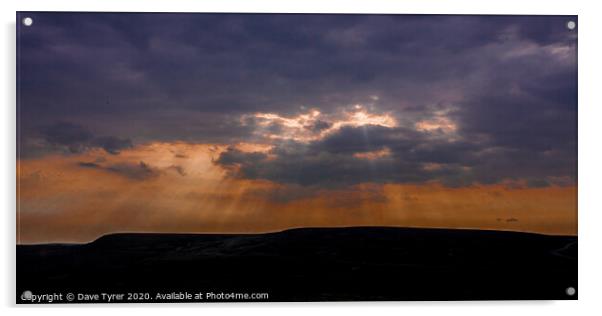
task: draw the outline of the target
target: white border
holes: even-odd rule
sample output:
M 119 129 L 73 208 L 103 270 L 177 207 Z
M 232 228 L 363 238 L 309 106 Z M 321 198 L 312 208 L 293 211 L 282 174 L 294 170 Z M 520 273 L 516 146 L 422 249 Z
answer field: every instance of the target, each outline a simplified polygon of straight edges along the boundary
M 167 308 L 177 308 L 178 313 L 192 314 L 205 313 L 242 313 L 254 315 L 304 315 L 310 313 L 341 313 L 347 315 L 360 315 L 373 312 L 385 315 L 399 315 L 404 312 L 410 315 L 481 315 L 485 313 L 492 315 L 539 313 L 549 315 L 590 314 L 599 309 L 602 261 L 600 232 L 602 223 L 600 196 L 602 174 L 600 170 L 601 157 L 600 122 L 602 115 L 598 74 L 602 73 L 601 65 L 600 32 L 602 28 L 602 13 L 595 1 L 556 0 L 540 1 L 511 0 L 501 1 L 472 1 L 466 0 L 444 1 L 423 0 L 407 1 L 379 0 L 361 1 L 339 0 L 271 1 L 231 0 L 211 1 L 177 0 L 146 0 L 96 1 L 58 0 L 51 1 L 35 0 L 24 0 L 17 3 L 2 3 L 1 15 L 3 22 L 2 58 L 0 68 L 5 72 L 0 78 L 4 105 L 2 109 L 2 150 L 0 167 L 2 178 L 3 224 L 0 265 L 3 274 L 0 296 L 1 308 L 15 314 L 40 313 L 40 307 L 26 308 L 14 306 L 15 210 L 15 11 L 61 11 L 232 12 L 399 13 L 475 14 L 579 14 L 579 253 L 579 301 L 461 302 L 399 302 L 377 303 L 288 303 L 164 305 L 93 305 L 44 308 L 44 314 L 69 315 L 80 315 L 81 308 L 98 307 L 85 312 L 94 315 L 103 315 L 107 312 L 131 312 L 133 308 L 142 308 L 141 313 L 153 315 L 163 315 Z

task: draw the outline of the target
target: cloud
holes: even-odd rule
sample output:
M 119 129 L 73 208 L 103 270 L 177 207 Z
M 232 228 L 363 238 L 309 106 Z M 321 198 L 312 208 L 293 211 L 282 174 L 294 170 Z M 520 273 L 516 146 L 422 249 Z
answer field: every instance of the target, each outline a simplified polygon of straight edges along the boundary
M 18 66 L 20 156 L 42 152 L 38 136 L 39 126 L 51 126 L 42 136 L 43 141 L 70 153 L 98 147 L 114 155 L 133 145 L 128 139 L 95 135 L 127 135 L 138 142 L 175 141 L 233 146 L 215 160 L 235 177 L 310 185 L 324 183 L 341 185 L 368 181 L 415 183 L 437 181 L 453 186 L 526 180 L 532 185 L 576 183 L 577 53 L 577 32 L 566 30 L 565 22 L 575 16 L 458 16 L 370 15 L 96 14 L 44 13 L 45 28 L 20 29 Z M 270 152 L 252 153 L 234 150 L 240 141 L 274 146 Z M 378 159 L 363 159 L 373 153 L 390 151 Z M 94 135 L 83 126 L 94 126 Z M 137 29 L 124 27 L 135 22 Z
M 18 24 L 17 61 L 20 233 L 26 242 L 90 241 L 100 235 L 117 231 L 200 232 L 266 232 L 301 226 L 382 225 L 508 229 L 549 233 L 576 234 L 577 107 L 577 30 L 568 30 L 565 23 L 577 16 L 380 15 L 282 14 L 221 14 L 28 12 L 38 26 L 26 28 Z
M 60 242 L 89 241 L 101 235 L 117 231 L 200 232 L 267 232 L 302 226 L 356 226 L 377 225 L 445 227 L 489 229 L 508 229 L 504 222 L 498 223 L 495 218 L 518 218 L 521 222 L 510 228 L 525 231 L 558 234 L 576 234 L 576 186 L 528 187 L 526 183 L 503 182 L 497 185 L 474 185 L 451 188 L 434 183 L 414 185 L 372 183 L 349 186 L 338 184 L 324 185 L 324 179 L 313 175 L 313 184 L 286 184 L 243 178 L 223 178 L 223 166 L 211 162 L 225 147 L 174 142 L 166 143 L 140 144 L 118 155 L 111 155 L 97 150 L 68 155 L 51 155 L 19 161 L 20 206 L 22 242 Z M 261 161 L 266 164 L 270 159 L 278 159 L 268 149 Z M 170 168 L 175 164 L 187 171 L 185 178 Z M 190 159 L 175 158 L 174 152 L 186 154 Z M 295 146 L 281 144 L 279 150 L 285 147 L 292 153 Z M 445 165 L 432 164 L 429 169 L 444 169 Z M 253 146 L 241 146 L 248 154 Z M 300 150 L 308 146 L 302 144 L 295 149 Z M 98 155 L 107 159 L 97 159 Z
M 309 129 L 313 132 L 318 132 L 318 133 L 328 129 L 332 127 L 332 123 L 325 121 L 320 120 L 316 120 L 316 121 L 304 127 L 308 129 Z
M 185 170 L 182 166 L 176 165 L 171 165 L 171 166 L 166 169 L 177 171 L 176 172 L 181 176 L 186 176 L 187 174 Z
M 410 159 L 402 159 L 398 157 L 403 147 L 393 147 L 396 141 L 392 138 L 380 137 L 388 142 L 373 143 L 368 148 L 362 139 L 353 136 L 335 144 L 328 137 L 322 141 L 306 143 L 288 141 L 280 143 L 268 153 L 244 152 L 231 148 L 221 154 L 215 163 L 226 168 L 234 178 L 263 179 L 281 183 L 305 185 L 323 185 L 328 186 L 351 185 L 368 182 L 383 183 L 387 182 L 412 183 L 421 183 L 436 178 L 437 174 L 421 170 L 421 163 Z M 369 152 L 371 148 L 380 148 L 387 144 L 391 145 L 391 157 L 384 157 L 378 160 L 369 160 L 357 157 L 357 153 Z M 341 138 L 340 133 L 353 133 L 364 128 L 346 128 L 331 137 Z M 418 139 L 409 146 L 415 147 Z M 373 129 L 379 130 L 378 126 Z
M 19 67 L 20 108 L 24 134 L 31 128 L 59 119 L 67 113 L 77 121 L 94 121 L 100 134 L 108 134 L 119 128 L 120 134 L 156 140 L 233 141 L 249 137 L 248 130 L 228 118 L 246 113 L 276 113 L 283 116 L 295 115 L 301 106 L 320 108 L 325 113 L 331 113 L 339 107 L 361 103 L 377 103 L 386 112 L 395 110 L 397 118 L 416 120 L 404 110 L 415 106 L 421 108 L 441 102 L 455 102 L 482 89 L 481 84 L 503 73 L 515 73 L 538 87 L 545 87 L 544 83 L 533 78 L 544 70 L 560 70 L 563 66 L 559 53 L 575 59 L 575 32 L 568 32 L 564 26 L 568 17 L 499 16 L 325 15 L 157 14 L 96 14 L 44 13 L 45 29 L 24 29 L 20 32 Z M 133 20 L 139 28 L 123 30 Z M 529 54 L 515 54 L 525 47 L 530 47 Z M 508 54 L 520 57 L 499 62 Z M 549 95 L 559 90 L 540 91 Z M 491 86 L 483 91 L 489 94 Z
M 133 147 L 132 141 L 130 139 L 126 139 L 113 136 L 109 136 L 105 137 L 100 137 L 93 139 L 91 143 L 94 145 L 104 149 L 107 152 L 114 155 L 119 154 L 120 150 L 131 148 Z
M 67 122 L 59 122 L 43 130 L 44 137 L 47 142 L 53 145 L 59 145 L 66 146 L 71 153 L 80 152 L 86 149 L 93 138 L 92 133 L 82 126 Z
M 551 183 L 562 185 L 567 184 L 549 179 L 571 174 L 570 166 L 563 155 L 556 156 L 552 154 L 529 149 L 507 149 L 498 147 L 495 139 L 488 142 L 440 139 L 438 135 L 400 127 L 389 127 L 370 125 L 358 127 L 345 127 L 325 138 L 309 142 L 284 141 L 278 142 L 269 152 L 244 152 L 231 147 L 221 153 L 214 163 L 227 169 L 232 177 L 250 179 L 262 179 L 281 183 L 305 185 L 347 186 L 370 182 L 377 183 L 404 183 L 417 184 L 429 182 L 437 182 L 450 187 L 503 183 L 511 180 L 523 186 L 522 179 L 528 179 L 527 186 L 536 187 Z M 553 169 L 556 165 L 565 167 Z
M 101 165 L 98 164 L 93 162 L 79 162 L 78 164 L 80 167 L 96 169 L 97 168 L 102 168 Z
M 105 166 L 94 162 L 78 162 L 77 165 L 83 168 L 97 169 L 120 175 L 129 179 L 139 181 L 146 180 L 158 177 L 161 173 L 158 169 L 152 167 L 143 161 L 138 162 L 140 163 L 122 162 L 111 164 Z M 185 175 L 182 167 L 172 166 L 180 175 Z
M 129 163 L 122 163 L 116 164 L 106 167 L 106 170 L 119 174 L 131 179 L 136 180 L 145 180 L 157 177 L 160 173 L 155 169 L 151 168 L 149 165 L 142 161 L 137 164 Z
M 43 139 L 52 147 L 67 148 L 70 153 L 78 153 L 95 148 L 100 148 L 113 155 L 119 154 L 121 150 L 133 147 L 132 141 L 128 139 L 111 136 L 106 136 L 96 137 L 84 126 L 68 122 L 59 122 L 41 130 Z

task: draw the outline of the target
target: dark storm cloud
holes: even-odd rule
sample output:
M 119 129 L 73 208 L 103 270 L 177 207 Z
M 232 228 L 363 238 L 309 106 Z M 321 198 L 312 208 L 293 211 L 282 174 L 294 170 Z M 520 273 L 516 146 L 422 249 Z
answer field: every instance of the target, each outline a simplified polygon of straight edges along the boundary
M 263 153 L 255 152 L 249 153 L 243 152 L 232 147 L 229 147 L 225 152 L 221 153 L 216 163 L 227 166 L 232 166 L 243 163 L 247 163 L 252 165 L 261 161 L 267 159 L 267 155 Z
M 83 127 L 82 126 L 66 122 L 60 122 L 43 130 L 44 137 L 47 142 L 53 145 L 64 145 L 72 152 L 80 152 L 86 148 L 93 137 L 92 133 Z
M 322 140 L 306 143 L 290 141 L 278 143 L 269 153 L 243 152 L 230 147 L 213 162 L 228 169 L 233 177 L 253 179 L 264 179 L 282 183 L 297 184 L 308 186 L 319 184 L 337 186 L 370 182 L 381 183 L 423 183 L 427 181 L 437 181 L 447 186 L 453 187 L 477 184 L 493 184 L 511 180 L 527 179 L 526 186 L 539 187 L 550 185 L 548 178 L 558 178 L 574 174 L 574 162 L 563 156 L 555 157 L 553 153 L 546 151 L 509 149 L 496 147 L 494 142 L 483 143 L 466 141 L 449 141 L 435 138 L 429 133 L 424 133 L 402 128 L 389 128 L 377 126 L 365 126 L 344 128 Z M 386 156 L 371 159 L 361 158 L 354 154 L 376 151 L 386 148 L 390 150 Z
M 152 115 L 153 111 L 179 110 L 182 118 L 189 112 L 238 113 L 252 111 L 296 112 L 301 105 L 313 105 L 325 108 L 365 101 L 368 95 L 378 94 L 390 102 L 384 107 L 399 108 L 398 98 L 424 103 L 431 101 L 433 92 L 423 93 L 415 86 L 426 83 L 433 88 L 447 88 L 448 82 L 478 68 L 473 51 L 499 40 L 506 28 L 517 26 L 517 36 L 534 27 L 556 30 L 557 35 L 568 32 L 551 26 L 564 25 L 564 18 L 549 18 L 533 20 L 529 17 L 409 16 L 307 15 L 109 14 L 55 14 L 32 15 L 41 28 L 20 28 L 20 79 L 25 114 L 61 114 L 102 116 L 108 114 L 118 114 L 124 119 Z M 541 41 L 542 34 L 534 33 L 529 36 Z M 155 134 L 171 133 L 167 128 Z M 171 137 L 182 137 L 177 133 Z
M 422 182 L 436 179 L 452 185 L 499 182 L 505 179 L 527 179 L 534 187 L 552 179 L 576 178 L 576 117 L 577 113 L 576 32 L 567 30 L 566 22 L 577 17 L 561 16 L 487 16 L 179 14 L 111 14 L 31 13 L 36 23 L 31 27 L 18 26 L 19 135 L 23 144 L 21 154 L 37 151 L 37 131 L 58 121 L 73 121 L 92 128 L 98 135 L 126 135 L 136 141 L 174 140 L 227 144 L 257 140 L 255 120 L 249 114 L 261 112 L 295 115 L 313 107 L 328 115 L 353 104 L 370 104 L 381 113 L 388 112 L 397 119 L 399 127 L 344 128 L 321 140 L 308 143 L 276 143 L 271 157 L 228 150 L 216 162 L 224 166 L 241 165 L 237 176 L 303 184 L 375 182 Z M 101 147 L 112 154 L 131 145 L 128 139 L 112 138 L 99 139 L 73 126 L 65 126 L 45 134 L 45 140 L 77 152 L 87 146 Z M 414 123 L 435 118 L 439 112 L 458 126 L 454 140 L 446 139 L 443 131 L 418 132 Z M 352 156 L 358 152 L 385 149 L 392 151 L 387 159 L 368 161 Z M 306 128 L 313 131 L 327 130 L 331 125 L 324 120 Z M 283 126 L 275 122 L 266 130 L 277 135 Z M 423 168 L 427 163 L 441 164 L 429 171 Z
M 333 124 L 328 122 L 319 120 L 312 124 L 305 127 L 311 130 L 311 131 L 318 132 L 322 131 L 331 127 L 332 125 Z
M 55 147 L 63 147 L 68 149 L 72 153 L 78 153 L 93 148 L 101 148 L 110 154 L 117 155 L 123 149 L 131 148 L 133 145 L 130 139 L 126 139 L 113 136 L 96 137 L 86 128 L 80 125 L 68 122 L 60 122 L 41 130 L 41 135 L 50 146 Z
M 458 144 L 454 145 L 440 144 L 445 148 L 438 148 L 436 142 L 424 148 L 425 142 L 429 140 L 429 136 L 405 129 L 374 126 L 355 128 L 345 128 L 325 139 L 307 144 L 293 141 L 281 142 L 267 154 L 255 152 L 249 153 L 230 148 L 219 156 L 214 162 L 230 170 L 232 176 L 253 179 L 264 179 L 284 183 L 306 185 L 324 184 L 333 185 L 350 185 L 368 182 L 383 183 L 387 182 L 410 183 L 418 183 L 438 179 L 450 185 L 471 176 L 462 167 L 470 165 L 475 159 L 475 147 L 468 144 Z M 378 159 L 368 160 L 357 157 L 353 154 L 377 150 L 388 147 L 391 151 L 390 155 Z M 431 162 L 441 162 L 447 164 L 436 170 L 424 170 L 423 165 Z M 456 159 L 457 155 L 466 159 Z

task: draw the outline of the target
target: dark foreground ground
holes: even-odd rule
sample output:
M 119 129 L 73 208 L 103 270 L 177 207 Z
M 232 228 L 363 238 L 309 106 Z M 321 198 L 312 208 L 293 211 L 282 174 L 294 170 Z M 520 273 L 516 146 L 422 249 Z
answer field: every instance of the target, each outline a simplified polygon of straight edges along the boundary
M 21 298 L 25 290 L 37 295 L 55 293 L 64 295 L 54 303 L 65 303 L 67 293 L 73 293 L 75 302 L 107 302 L 104 298 L 84 297 L 80 294 L 126 294 L 119 302 L 247 301 L 448 300 L 551 299 L 577 299 L 577 294 L 570 296 L 565 292 L 568 287 L 577 288 L 577 238 L 508 232 L 465 230 L 359 227 L 355 228 L 318 228 L 296 229 L 275 233 L 251 235 L 176 234 L 117 234 L 104 236 L 89 244 L 73 245 L 17 245 L 17 303 L 32 303 Z M 254 299 L 241 297 L 245 293 L 268 293 L 268 298 Z M 202 300 L 197 296 L 185 300 L 179 299 L 186 294 L 204 293 Z M 157 293 L 164 294 L 176 293 L 180 298 L 158 297 Z M 228 293 L 242 293 L 232 297 Z

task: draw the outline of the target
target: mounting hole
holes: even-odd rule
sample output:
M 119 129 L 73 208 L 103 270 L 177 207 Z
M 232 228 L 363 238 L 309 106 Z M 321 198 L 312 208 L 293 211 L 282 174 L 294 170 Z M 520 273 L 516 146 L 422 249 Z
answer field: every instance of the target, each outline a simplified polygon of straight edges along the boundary
M 576 289 L 573 287 L 569 287 L 566 289 L 566 293 L 568 296 L 572 296 L 576 294 Z
M 566 27 L 570 30 L 574 30 L 576 27 L 576 22 L 574 21 L 569 21 L 566 23 Z
M 27 290 L 22 293 L 21 298 L 23 300 L 31 300 L 33 296 L 33 293 L 30 291 Z
M 33 19 L 30 17 L 26 17 L 22 19 L 22 21 L 23 25 L 27 26 L 31 26 L 33 23 Z

